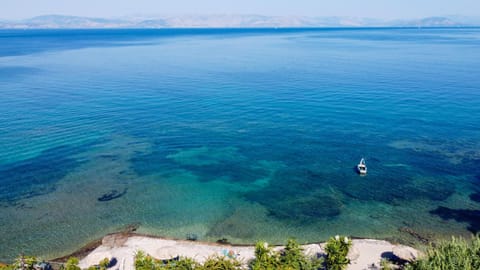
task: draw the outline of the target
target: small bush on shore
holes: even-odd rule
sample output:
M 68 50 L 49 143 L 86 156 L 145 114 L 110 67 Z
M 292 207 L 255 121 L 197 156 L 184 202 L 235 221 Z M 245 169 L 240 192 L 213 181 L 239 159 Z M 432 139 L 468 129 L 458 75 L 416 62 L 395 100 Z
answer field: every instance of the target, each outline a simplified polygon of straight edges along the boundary
M 36 257 L 28 256 L 21 256 L 16 259 L 14 263 L 9 265 L 5 265 L 0 263 L 0 270 L 10 270 L 21 269 L 22 263 L 25 270 L 33 270 L 35 265 L 38 261 Z
M 252 270 L 294 269 L 307 270 L 315 270 L 320 268 L 322 264 L 321 260 L 315 257 L 309 257 L 304 254 L 302 249 L 296 241 L 290 238 L 284 250 L 280 252 L 275 251 L 265 243 L 261 242 L 257 243 L 255 249 L 255 258 L 250 265 Z
M 65 264 L 65 270 L 81 270 L 81 269 L 78 265 L 79 263 L 79 259 L 75 257 L 70 257 Z
M 188 258 L 180 258 L 177 260 L 165 262 L 161 260 L 155 259 L 149 255 L 146 254 L 142 251 L 138 251 L 135 256 L 135 262 L 134 262 L 136 270 L 191 270 L 200 269 L 201 265 L 196 262 L 192 259 Z
M 192 270 L 199 269 L 200 265 L 192 259 L 190 258 L 181 258 L 177 261 L 173 261 L 169 262 L 165 265 L 161 266 L 160 270 L 161 269 L 170 270 Z
M 222 269 L 220 270 L 234 270 L 239 269 L 241 268 L 241 264 L 238 260 L 229 258 L 222 256 L 217 256 L 219 255 L 208 258 L 203 265 L 197 268 L 199 270 Z
M 470 242 L 462 238 L 453 238 L 449 241 L 439 243 L 436 247 L 430 247 L 427 251 L 426 256 L 410 264 L 405 267 L 406 270 L 448 270 L 453 269 L 472 270 L 476 270 L 480 269 L 480 236 L 474 236 Z
M 288 241 L 286 246 L 280 258 L 281 264 L 283 269 L 300 269 L 304 270 L 311 269 L 319 269 L 322 264 L 322 260 L 315 257 L 309 257 L 304 254 L 303 250 L 297 242 L 292 239 Z
M 31 256 L 21 256 L 16 259 L 14 263 L 9 265 L 1 265 L 0 263 L 0 270 L 17 270 L 21 269 L 30 270 L 35 270 L 35 266 L 36 264 L 42 262 L 35 257 Z M 60 265 L 58 269 L 63 270 L 81 270 L 79 266 L 78 267 L 79 262 L 78 258 L 72 257 L 70 257 L 65 264 Z M 22 266 L 23 263 L 23 268 Z
M 102 270 L 106 270 L 108 267 L 110 263 L 110 259 L 106 258 L 105 258 L 99 262 L 99 269 Z
M 380 269 L 383 270 L 393 270 L 393 268 L 392 264 L 388 259 L 382 258 L 380 262 Z
M 1 264 L 0 262 L 0 270 L 13 270 L 16 269 L 12 266 L 14 265 L 9 265 Z
M 252 270 L 259 270 L 276 269 L 280 266 L 280 261 L 279 254 L 272 249 L 267 243 L 263 242 L 257 242 L 255 248 L 255 259 L 251 262 L 250 266 Z
M 136 270 L 152 270 L 156 269 L 156 264 L 154 259 L 150 256 L 146 254 L 142 251 L 138 251 L 135 255 L 135 259 L 134 263 L 135 267 Z
M 350 262 L 347 255 L 352 244 L 351 240 L 346 237 L 342 237 L 338 236 L 333 237 L 329 239 L 326 245 L 325 250 L 327 254 L 326 261 L 326 268 L 329 270 L 343 270 L 347 267 Z
M 255 253 L 255 258 L 249 265 L 252 270 L 316 270 L 322 267 L 322 261 L 315 257 L 310 257 L 304 254 L 302 249 L 297 242 L 293 240 L 289 240 L 284 250 L 280 251 L 275 251 L 265 243 L 261 242 L 256 244 Z M 232 270 L 243 269 L 241 264 L 237 259 L 218 255 L 209 257 L 202 265 L 189 258 L 181 258 L 166 262 L 156 259 L 140 251 L 135 254 L 135 270 L 208 270 L 212 269 L 227 270 Z

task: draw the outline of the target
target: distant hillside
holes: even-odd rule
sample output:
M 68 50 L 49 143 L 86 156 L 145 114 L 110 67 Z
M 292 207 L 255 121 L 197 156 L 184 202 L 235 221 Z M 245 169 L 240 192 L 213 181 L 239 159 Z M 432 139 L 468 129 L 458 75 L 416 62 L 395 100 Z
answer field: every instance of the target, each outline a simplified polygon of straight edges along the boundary
M 462 22 L 461 22 L 445 17 L 427 17 L 429 18 L 425 18 L 417 20 L 405 21 L 401 22 L 397 22 L 398 27 L 399 26 L 412 27 L 447 27 L 466 26 L 470 24 Z
M 44 28 L 48 29 L 59 28 L 114 28 L 129 27 L 132 22 L 113 19 L 96 18 L 80 17 L 73 16 L 51 15 L 46 15 L 44 16 L 40 16 L 20 21 L 6 21 L 0 22 L 0 27 L 5 28 Z
M 480 25 L 480 18 L 454 17 L 432 17 L 415 20 L 391 21 L 384 21 L 375 19 L 344 17 L 315 17 L 293 16 L 273 16 L 251 15 L 193 15 L 171 16 L 146 16 L 126 17 L 113 19 L 105 18 L 96 18 L 56 15 L 46 15 L 18 21 L 10 21 L 0 20 L 0 28 L 40 29 L 83 28 L 200 28 L 208 28 L 215 27 L 219 28 L 260 27 L 448 27 L 471 26 Z

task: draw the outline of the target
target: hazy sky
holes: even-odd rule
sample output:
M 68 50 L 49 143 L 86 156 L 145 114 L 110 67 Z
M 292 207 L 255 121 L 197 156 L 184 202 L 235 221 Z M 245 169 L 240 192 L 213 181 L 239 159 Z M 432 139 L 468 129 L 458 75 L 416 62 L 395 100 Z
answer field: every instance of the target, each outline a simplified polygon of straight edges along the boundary
M 150 14 L 166 14 L 170 15 L 183 14 L 245 14 L 323 16 L 349 16 L 379 18 L 385 19 L 414 18 L 444 15 L 459 15 L 476 16 L 480 15 L 480 0 L 328 0 L 204 0 L 82 0 L 0 0 L 0 19 L 21 19 L 41 15 L 52 14 L 86 16 L 97 17 L 115 17 L 127 15 Z

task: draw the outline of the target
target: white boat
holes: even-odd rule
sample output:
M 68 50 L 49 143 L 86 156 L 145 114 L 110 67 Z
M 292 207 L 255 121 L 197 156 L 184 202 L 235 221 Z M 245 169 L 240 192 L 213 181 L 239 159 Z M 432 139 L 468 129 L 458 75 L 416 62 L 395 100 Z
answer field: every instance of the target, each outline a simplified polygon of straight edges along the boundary
M 358 173 L 361 175 L 366 175 L 367 173 L 367 167 L 365 163 L 365 159 L 363 157 L 360 161 L 360 162 L 357 166 Z

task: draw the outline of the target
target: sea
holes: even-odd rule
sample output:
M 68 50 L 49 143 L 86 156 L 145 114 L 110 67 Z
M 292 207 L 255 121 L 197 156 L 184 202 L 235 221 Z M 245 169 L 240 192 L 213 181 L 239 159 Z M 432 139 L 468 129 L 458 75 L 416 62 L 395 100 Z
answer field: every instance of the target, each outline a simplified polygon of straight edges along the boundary
M 302 244 L 323 241 L 334 235 L 381 239 L 412 245 L 420 245 L 454 236 L 469 236 L 480 231 L 480 28 L 274 28 L 268 29 L 133 29 L 103 30 L 0 30 L 0 261 L 9 262 L 22 253 L 48 259 L 68 254 L 103 235 L 128 229 L 139 233 L 179 239 L 194 238 L 200 241 L 251 244 L 261 240 L 280 245 L 293 237 Z M 365 158 L 369 173 L 362 177 L 354 169 L 361 158 Z

